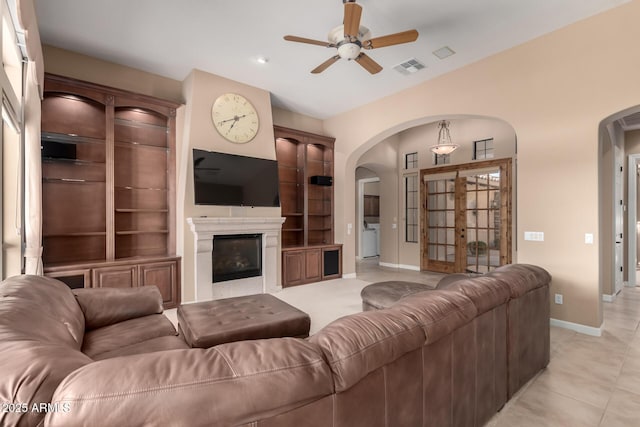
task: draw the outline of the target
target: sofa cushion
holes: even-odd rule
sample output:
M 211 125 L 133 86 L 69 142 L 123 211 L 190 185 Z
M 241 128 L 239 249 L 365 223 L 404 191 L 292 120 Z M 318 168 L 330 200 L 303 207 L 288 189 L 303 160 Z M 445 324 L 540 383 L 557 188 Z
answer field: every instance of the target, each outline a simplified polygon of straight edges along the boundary
M 512 298 L 517 298 L 532 290 L 549 285 L 551 278 L 550 274 L 544 269 L 535 265 L 521 264 L 512 264 L 503 266 L 485 275 L 489 277 L 498 278 L 509 284 Z
M 191 347 L 180 337 L 171 335 L 159 337 L 122 347 L 117 348 L 111 351 L 104 352 L 94 356 L 94 360 L 102 360 L 117 357 L 127 356 L 139 354 L 150 353 L 160 351 L 182 349 L 187 349 Z
M 82 345 L 85 326 L 82 312 L 76 301 L 70 288 L 60 281 L 48 277 L 31 275 L 23 275 L 9 278 L 0 284 L 0 299 L 2 303 L 0 307 L 0 342 L 16 339 L 34 340 L 51 343 L 57 345 L 65 345 L 75 349 L 80 349 Z
M 53 403 L 70 404 L 70 412 L 48 412 L 46 420 L 48 426 L 62 426 L 67 427 L 108 425 L 131 426 L 154 425 L 225 426 L 240 425 L 285 412 L 330 395 L 333 391 L 331 372 L 319 349 L 305 340 L 293 338 L 270 339 L 234 342 L 210 348 L 166 351 L 106 360 L 93 363 L 70 374 L 58 388 L 53 398 Z
M 508 283 L 496 277 L 482 276 L 471 278 L 468 277 L 456 280 L 452 280 L 438 285 L 438 289 L 443 290 L 450 290 L 459 292 L 471 299 L 474 303 L 478 311 L 478 316 L 509 301 L 511 294 L 511 290 Z
M 370 373 L 384 365 L 392 362 L 409 352 L 419 348 L 423 345 L 425 338 L 421 327 L 414 319 L 399 312 L 389 309 L 373 311 L 366 311 L 341 318 L 331 323 L 310 338 L 310 342 L 318 345 L 322 350 L 333 372 L 336 391 L 341 392 L 351 387 Z
M 83 352 L 92 358 L 100 358 L 100 354 L 109 352 L 156 338 L 166 336 L 176 336 L 177 333 L 171 321 L 165 316 L 161 314 L 154 314 L 147 316 L 141 317 L 124 321 L 87 332 L 84 338 Z
M 481 273 L 451 273 L 453 274 L 448 274 L 439 280 L 436 286 L 436 289 L 446 289 L 452 284 L 460 280 L 464 280 L 475 277 L 481 276 Z
M 155 314 L 163 313 L 163 300 L 158 288 L 154 286 L 144 286 L 131 288 L 105 288 L 77 289 L 73 291 L 85 318 L 86 329 L 90 330 L 99 328 L 134 318 Z
M 24 340 L 24 339 L 9 341 L 2 339 L 0 347 L 0 402 L 26 403 L 30 407 L 35 403 L 49 403 L 55 390 L 63 379 L 73 371 L 92 362 L 92 360 L 81 352 L 63 344 L 59 345 L 49 343 L 44 341 Z M 34 426 L 39 425 L 45 414 L 43 412 L 31 411 L 25 413 L 1 411 L 0 416 L 0 426 Z
M 476 316 L 477 310 L 473 302 L 467 297 L 457 292 L 452 292 L 444 290 L 433 290 L 406 296 L 390 308 L 415 319 L 422 326 L 426 338 L 425 345 L 435 342 L 447 334 L 469 322 Z
M 414 293 L 421 292 L 431 289 L 431 287 L 422 283 L 417 282 L 399 281 L 385 281 L 371 284 L 366 286 L 361 290 L 362 306 L 364 311 L 388 308 L 403 297 L 410 295 Z

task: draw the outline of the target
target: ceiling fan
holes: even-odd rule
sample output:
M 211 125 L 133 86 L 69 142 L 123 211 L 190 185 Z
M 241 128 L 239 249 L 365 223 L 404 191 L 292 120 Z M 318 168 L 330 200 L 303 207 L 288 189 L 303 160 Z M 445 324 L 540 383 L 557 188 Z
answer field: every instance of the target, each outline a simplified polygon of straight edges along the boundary
M 375 74 L 383 70 L 380 65 L 362 51 L 416 41 L 419 33 L 415 29 L 379 37 L 372 38 L 369 29 L 360 25 L 362 7 L 353 0 L 343 0 L 344 6 L 344 23 L 330 31 L 327 42 L 289 35 L 284 36 L 284 40 L 302 43 L 317 45 L 332 48 L 337 48 L 337 53 L 310 72 L 314 74 L 320 73 L 340 59 L 354 60 L 370 73 Z

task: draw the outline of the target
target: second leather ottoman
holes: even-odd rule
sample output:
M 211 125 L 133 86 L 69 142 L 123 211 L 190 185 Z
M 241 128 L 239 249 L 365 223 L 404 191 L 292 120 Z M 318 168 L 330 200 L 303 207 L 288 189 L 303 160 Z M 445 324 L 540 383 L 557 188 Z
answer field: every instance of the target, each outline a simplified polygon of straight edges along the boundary
M 284 337 L 295 337 L 304 338 L 308 337 L 310 325 L 310 318 L 307 314 L 269 294 L 258 294 L 182 305 L 178 307 L 177 313 L 179 329 L 188 345 L 192 347 L 207 348 L 223 343 L 245 340 Z

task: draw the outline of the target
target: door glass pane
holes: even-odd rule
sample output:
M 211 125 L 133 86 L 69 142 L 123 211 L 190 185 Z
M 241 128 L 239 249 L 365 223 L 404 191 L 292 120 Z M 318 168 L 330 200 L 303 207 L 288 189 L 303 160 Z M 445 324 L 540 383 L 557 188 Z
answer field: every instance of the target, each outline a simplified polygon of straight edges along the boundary
M 449 262 L 455 262 L 455 255 L 456 249 L 455 245 L 447 245 L 446 248 L 447 252 L 447 256 L 446 260 Z
M 427 196 L 428 240 L 428 256 L 430 260 L 444 262 L 448 262 L 450 257 L 449 252 L 453 250 L 455 254 L 455 246 L 451 246 L 455 241 L 455 181 L 452 179 L 441 179 L 443 180 L 429 181 L 426 186 L 429 192 Z M 455 260 L 455 256 L 450 259 Z
M 446 216 L 446 226 L 451 227 L 455 227 L 455 211 L 452 210 L 445 212 Z
M 466 233 L 467 243 L 466 251 L 467 265 L 467 270 L 482 273 L 492 270 L 500 264 L 500 241 L 495 237 L 500 235 L 500 222 L 499 207 L 500 173 L 496 172 L 479 174 L 467 178 L 466 194 L 467 200 L 467 229 Z

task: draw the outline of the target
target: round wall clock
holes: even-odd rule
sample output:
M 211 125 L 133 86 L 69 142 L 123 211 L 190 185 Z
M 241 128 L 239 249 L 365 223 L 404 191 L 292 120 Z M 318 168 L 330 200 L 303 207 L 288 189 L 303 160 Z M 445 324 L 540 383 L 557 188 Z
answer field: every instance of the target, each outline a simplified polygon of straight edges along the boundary
M 256 110 L 249 100 L 239 94 L 227 93 L 218 97 L 213 104 L 212 109 L 212 118 L 214 126 L 221 136 L 233 143 L 246 143 L 252 140 L 258 132 L 259 126 L 259 118 Z

